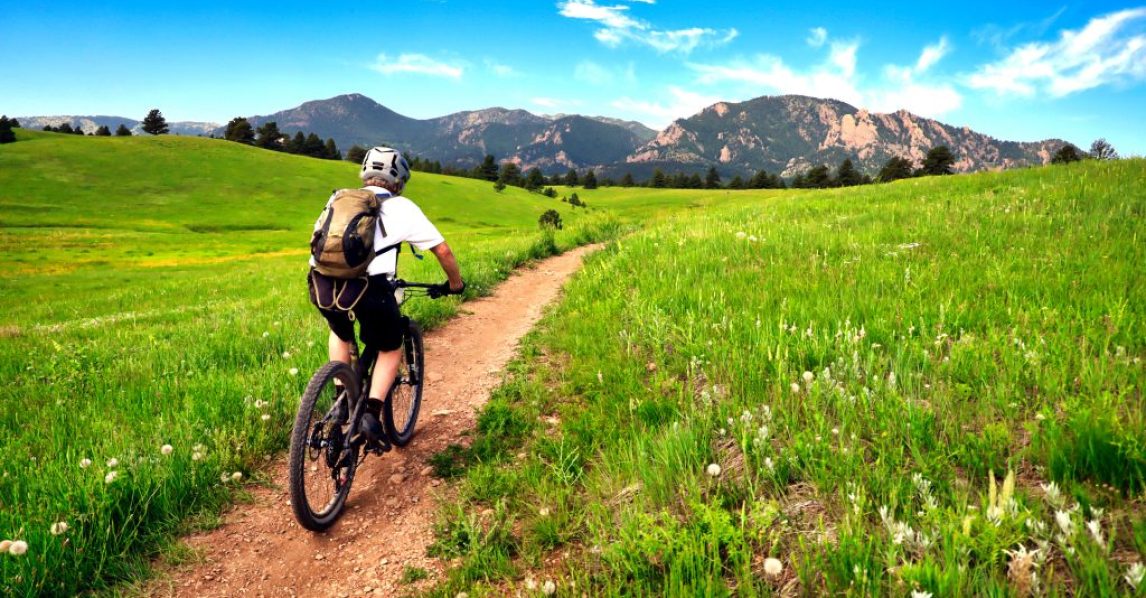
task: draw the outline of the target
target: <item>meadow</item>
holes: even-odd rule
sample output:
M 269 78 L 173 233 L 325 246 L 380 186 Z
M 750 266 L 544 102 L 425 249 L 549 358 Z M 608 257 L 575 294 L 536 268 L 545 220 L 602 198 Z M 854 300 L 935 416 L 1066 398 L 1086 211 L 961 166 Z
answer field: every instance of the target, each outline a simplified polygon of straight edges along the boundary
M 852 189 L 780 193 L 750 204 L 690 211 L 626 237 L 591 259 L 529 342 L 482 415 L 471 440 L 436 456 L 437 474 L 458 479 L 459 494 L 441 510 L 433 552 L 455 564 L 433 595 L 490 596 L 555 589 L 558 595 L 1112 596 L 1146 594 L 1146 409 L 1142 395 L 1144 345 L 1146 162 L 1135 160 L 906 181 Z M 607 205 L 631 190 L 583 194 L 590 205 Z
M 216 140 L 192 138 L 98 138 L 20 131 L 21 140 L 0 150 L 0 343 L 0 538 L 28 542 L 27 555 L 0 557 L 0 595 L 68 595 L 146 576 L 149 559 L 167 546 L 179 558 L 173 537 L 199 526 L 212 525 L 222 503 L 242 497 L 241 488 L 273 454 L 285 448 L 297 399 L 310 373 L 325 360 L 325 329 L 305 297 L 306 247 L 313 221 L 332 188 L 355 184 L 356 165 L 274 153 Z M 439 226 L 460 257 L 470 296 L 485 293 L 519 264 L 578 244 L 615 237 L 620 227 L 615 220 L 514 188 L 497 194 L 488 183 L 418 173 L 407 191 Z M 457 310 L 457 299 L 411 302 L 408 312 L 432 328 Z M 399 271 L 408 279 L 445 280 L 432 255 L 421 263 L 404 250 Z M 539 214 L 550 208 L 560 210 L 566 226 L 555 234 L 542 234 L 537 225 Z
M 1125 160 L 822 191 L 696 191 L 610 188 L 577 192 L 588 210 L 512 188 L 496 194 L 489 183 L 417 173 L 409 190 L 460 255 L 470 295 L 484 293 L 514 267 L 574 245 L 610 240 L 567 288 L 565 298 L 529 337 L 468 441 L 435 457 L 437 475 L 456 481 L 457 497 L 443 505 L 432 553 L 451 562 L 451 572 L 430 595 L 541 593 L 549 580 L 559 595 L 1143 595 L 1140 563 L 1146 554 L 1146 408 L 1142 400 L 1146 246 L 1142 242 L 1146 160 Z M 309 373 L 323 361 L 325 330 L 301 290 L 309 228 L 330 188 L 353 183 L 356 167 L 195 138 L 88 138 L 20 131 L 21 141 L 0 148 L 0 431 L 0 538 L 27 541 L 27 555 L 0 557 L 0 595 L 118 591 L 120 582 L 146 577 L 153 556 L 179 561 L 178 534 L 217 524 L 218 514 L 286 443 L 295 404 Z M 458 309 L 454 300 L 410 303 L 412 315 L 433 327 Z M 441 279 L 436 264 L 402 255 L 406 278 Z M 538 231 L 539 215 L 558 208 L 566 226 L 554 236 Z

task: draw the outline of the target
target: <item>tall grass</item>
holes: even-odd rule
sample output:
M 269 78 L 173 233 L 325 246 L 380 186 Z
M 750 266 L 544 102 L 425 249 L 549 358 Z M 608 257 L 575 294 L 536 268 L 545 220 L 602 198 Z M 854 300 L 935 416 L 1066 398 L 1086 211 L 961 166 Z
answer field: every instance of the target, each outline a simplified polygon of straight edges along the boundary
M 1134 594 L 1132 564 L 1146 558 L 1143 377 L 1146 245 L 1142 244 L 1146 161 L 1136 160 L 920 180 L 855 189 L 786 193 L 748 205 L 734 199 L 727 208 L 696 211 L 625 238 L 594 258 L 570 285 L 562 305 L 544 321 L 481 418 L 471 446 L 440 455 L 441 472 L 460 475 L 459 498 L 442 512 L 438 550 L 459 562 L 435 595 L 494 595 L 550 577 L 563 592 L 596 595 L 991 595 Z M 459 524 L 475 539 L 494 529 L 513 529 L 451 553 Z M 483 575 L 473 564 L 491 554 L 511 555 L 513 564 Z

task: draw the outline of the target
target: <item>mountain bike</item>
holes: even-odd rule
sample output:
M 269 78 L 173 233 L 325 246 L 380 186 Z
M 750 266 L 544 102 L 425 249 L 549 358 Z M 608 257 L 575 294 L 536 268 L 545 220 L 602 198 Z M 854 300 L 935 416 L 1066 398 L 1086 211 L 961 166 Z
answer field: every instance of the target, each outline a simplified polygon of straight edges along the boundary
M 326 363 L 312 376 L 302 397 L 292 432 L 289 459 L 289 482 L 292 508 L 299 523 L 310 531 L 324 531 L 334 524 L 342 512 L 357 469 L 368 454 L 381 455 L 395 446 L 404 447 L 412 438 L 421 403 L 424 378 L 423 337 L 418 323 L 403 314 L 401 320 L 403 339 L 397 376 L 380 405 L 372 404 L 369 398 L 370 383 L 377 350 L 365 345 L 360 355 L 357 338 L 351 344 L 351 365 L 336 360 Z M 448 286 L 393 280 L 399 306 L 410 296 L 426 296 L 435 299 L 449 294 Z

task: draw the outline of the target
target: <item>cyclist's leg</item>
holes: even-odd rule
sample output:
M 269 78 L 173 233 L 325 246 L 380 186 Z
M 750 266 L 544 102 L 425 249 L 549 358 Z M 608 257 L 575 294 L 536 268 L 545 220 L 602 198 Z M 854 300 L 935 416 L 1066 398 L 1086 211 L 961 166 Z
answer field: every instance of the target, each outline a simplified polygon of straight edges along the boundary
M 367 303 L 364 310 L 362 305 L 355 311 L 361 326 L 361 334 L 365 345 L 378 349 L 378 355 L 375 363 L 369 395 L 371 399 L 383 400 L 397 375 L 400 360 L 403 335 L 403 321 L 390 284 L 380 277 L 371 277 L 369 289 L 362 301 Z
M 328 352 L 330 361 L 338 361 L 349 364 L 351 363 L 351 350 L 350 343 L 342 339 L 332 330 L 329 335 L 328 342 Z
M 401 346 L 400 348 L 389 351 L 379 351 L 377 360 L 374 367 L 369 396 L 372 399 L 383 400 L 396 377 L 401 356 Z

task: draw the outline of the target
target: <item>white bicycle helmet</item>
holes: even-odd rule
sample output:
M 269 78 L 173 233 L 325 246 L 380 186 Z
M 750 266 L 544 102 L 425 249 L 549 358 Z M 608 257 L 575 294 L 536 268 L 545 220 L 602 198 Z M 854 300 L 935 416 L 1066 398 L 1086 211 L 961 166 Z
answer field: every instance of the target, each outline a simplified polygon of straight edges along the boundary
M 360 174 L 360 178 L 365 181 L 371 178 L 380 178 L 393 184 L 400 188 L 404 187 L 411 174 L 408 163 L 398 150 L 385 147 L 373 147 L 365 154 Z

